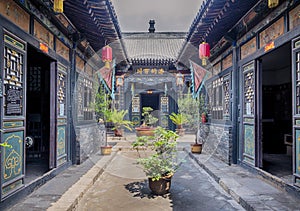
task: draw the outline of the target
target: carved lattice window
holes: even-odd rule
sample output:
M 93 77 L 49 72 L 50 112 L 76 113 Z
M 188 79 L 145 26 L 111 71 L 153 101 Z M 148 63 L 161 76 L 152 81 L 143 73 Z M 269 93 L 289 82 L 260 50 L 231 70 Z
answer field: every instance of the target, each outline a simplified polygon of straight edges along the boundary
M 58 100 L 59 116 L 65 116 L 66 114 L 66 75 L 64 73 L 60 72 L 58 74 L 58 82 L 57 80 L 58 86 L 58 90 L 57 94 Z
M 254 64 L 250 64 L 244 68 L 245 73 L 244 74 L 244 114 L 249 115 L 253 115 L 254 113 L 254 82 L 255 84 L 254 75 Z
M 93 93 L 92 91 L 93 85 L 92 81 L 89 80 L 85 78 L 83 81 L 83 104 L 84 116 L 84 120 L 92 120 L 93 118 L 93 110 L 92 106 L 93 100 Z
M 83 99 L 84 99 L 83 95 L 84 91 L 83 93 L 84 88 L 83 84 L 83 80 L 80 76 L 77 82 L 77 109 L 78 117 L 83 117 Z
M 30 67 L 30 71 L 28 71 L 29 77 L 29 78 L 27 82 L 27 86 L 30 92 L 40 92 L 41 88 L 41 67 L 37 67 L 33 66 L 34 67 Z
M 225 77 L 223 82 L 224 98 L 224 107 L 223 114 L 225 115 L 229 115 L 230 111 L 230 81 L 229 77 L 226 77 L 226 80 Z
M 296 66 L 295 64 L 296 72 L 296 113 L 299 114 L 300 114 L 300 52 L 297 52 L 296 55 Z
M 212 118 L 215 119 L 223 119 L 223 78 L 218 78 L 212 82 Z
M 24 54 L 21 53 L 16 51 L 9 47 L 5 46 L 4 51 L 4 80 L 5 91 L 4 89 L 5 95 L 5 105 L 4 107 L 5 111 L 5 115 L 11 116 L 12 115 L 22 115 L 23 113 L 23 78 L 24 58 Z

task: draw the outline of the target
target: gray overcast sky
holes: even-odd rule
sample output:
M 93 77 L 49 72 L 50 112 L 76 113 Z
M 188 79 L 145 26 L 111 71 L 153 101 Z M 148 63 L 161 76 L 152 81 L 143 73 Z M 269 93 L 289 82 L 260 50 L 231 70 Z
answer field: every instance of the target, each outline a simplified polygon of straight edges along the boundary
M 115 9 L 120 26 L 122 32 L 144 32 L 148 31 L 149 25 L 148 23 L 150 19 L 154 19 L 156 23 L 155 26 L 157 32 L 187 32 L 201 5 L 203 0 L 111 0 Z

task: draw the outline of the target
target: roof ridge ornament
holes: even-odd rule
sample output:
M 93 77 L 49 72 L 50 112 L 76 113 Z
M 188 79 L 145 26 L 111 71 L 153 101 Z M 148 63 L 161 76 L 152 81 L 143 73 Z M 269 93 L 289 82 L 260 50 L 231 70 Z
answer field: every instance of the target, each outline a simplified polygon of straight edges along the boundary
M 148 31 L 149 29 L 149 33 L 154 33 L 155 31 L 155 30 L 154 24 L 155 26 L 155 20 L 151 19 L 150 21 L 149 19 L 149 26 L 150 24 Z

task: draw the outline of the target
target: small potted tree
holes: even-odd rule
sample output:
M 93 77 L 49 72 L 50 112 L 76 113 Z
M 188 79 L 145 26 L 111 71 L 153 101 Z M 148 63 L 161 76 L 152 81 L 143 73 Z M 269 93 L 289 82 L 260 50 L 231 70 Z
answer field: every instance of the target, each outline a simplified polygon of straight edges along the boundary
M 171 186 L 171 181 L 172 177 L 179 166 L 176 159 L 177 151 L 177 142 L 178 134 L 170 130 L 165 129 L 161 127 L 156 127 L 153 137 L 147 137 L 143 136 L 138 138 L 132 145 L 134 149 L 138 150 L 142 147 L 146 147 L 151 149 L 153 153 L 146 157 L 139 157 L 138 162 L 142 167 L 148 178 L 149 186 L 150 190 L 155 194 L 162 195 L 168 192 Z
M 177 134 L 181 136 L 184 135 L 185 128 L 184 130 L 183 125 L 184 124 L 188 122 L 187 116 L 182 113 L 177 113 L 177 114 L 173 112 L 169 117 L 174 124 L 177 125 L 177 129 L 176 130 Z
M 136 134 L 138 137 L 143 136 L 153 136 L 154 134 L 155 127 L 154 126 L 158 120 L 158 118 L 157 118 L 152 115 L 153 109 L 150 107 L 143 107 L 142 110 L 143 124 L 138 127 L 134 128 L 136 129 Z
M 115 109 L 111 110 L 109 115 L 110 120 L 113 124 L 114 125 L 113 129 L 114 131 L 114 135 L 117 137 L 123 137 L 123 128 L 125 128 L 131 131 L 132 130 L 131 126 L 134 124 L 129 120 L 127 120 L 126 121 L 125 116 L 128 112 L 127 110 L 120 110 Z

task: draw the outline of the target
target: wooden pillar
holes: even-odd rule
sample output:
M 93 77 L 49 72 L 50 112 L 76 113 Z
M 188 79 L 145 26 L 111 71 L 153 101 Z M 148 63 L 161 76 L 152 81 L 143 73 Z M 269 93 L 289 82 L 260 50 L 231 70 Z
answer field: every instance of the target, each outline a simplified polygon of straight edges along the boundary
M 232 163 L 236 164 L 238 159 L 238 154 L 239 146 L 238 148 L 239 141 L 238 143 L 239 138 L 238 129 L 239 126 L 238 121 L 238 115 L 239 111 L 238 100 L 239 95 L 238 94 L 239 81 L 238 78 L 238 68 L 237 63 L 238 59 L 238 55 L 237 51 L 236 42 L 234 41 L 232 45 L 233 45 L 233 57 L 232 78 L 232 106 L 231 110 L 232 130 Z

